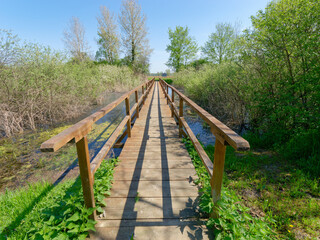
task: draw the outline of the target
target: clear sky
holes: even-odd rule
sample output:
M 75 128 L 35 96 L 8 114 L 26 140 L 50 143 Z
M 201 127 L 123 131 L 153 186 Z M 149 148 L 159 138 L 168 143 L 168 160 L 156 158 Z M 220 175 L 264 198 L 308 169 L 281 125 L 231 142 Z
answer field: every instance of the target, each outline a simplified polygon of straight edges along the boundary
M 147 17 L 147 24 L 149 31 L 149 35 L 150 45 L 153 50 L 150 71 L 153 72 L 164 71 L 168 68 L 165 64 L 169 55 L 165 50 L 168 43 L 168 28 L 174 28 L 178 25 L 183 26 L 188 26 L 190 30 L 190 35 L 194 37 L 201 47 L 208 38 L 209 34 L 213 32 L 216 24 L 220 22 L 227 22 L 231 23 L 240 22 L 243 29 L 251 26 L 250 16 L 255 15 L 258 10 L 264 9 L 270 0 L 140 0 L 139 2 L 143 11 Z M 11 30 L 23 40 L 40 43 L 58 50 L 64 50 L 64 44 L 62 40 L 63 32 L 72 16 L 78 17 L 85 27 L 87 40 L 90 46 L 93 55 L 97 49 L 96 39 L 97 33 L 97 24 L 96 17 L 99 13 L 99 8 L 102 4 L 107 7 L 116 14 L 120 13 L 121 0 L 10 0 L 1 0 L 0 9 L 0 28 L 3 29 Z

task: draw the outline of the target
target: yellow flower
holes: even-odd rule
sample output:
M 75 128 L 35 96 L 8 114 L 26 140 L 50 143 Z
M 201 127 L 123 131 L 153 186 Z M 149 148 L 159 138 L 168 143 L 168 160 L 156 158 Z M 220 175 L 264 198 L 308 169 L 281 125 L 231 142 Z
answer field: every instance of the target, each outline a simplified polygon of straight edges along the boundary
M 288 226 L 292 228 L 293 226 L 294 225 L 290 225 Z
M 289 233 L 292 231 L 288 230 Z

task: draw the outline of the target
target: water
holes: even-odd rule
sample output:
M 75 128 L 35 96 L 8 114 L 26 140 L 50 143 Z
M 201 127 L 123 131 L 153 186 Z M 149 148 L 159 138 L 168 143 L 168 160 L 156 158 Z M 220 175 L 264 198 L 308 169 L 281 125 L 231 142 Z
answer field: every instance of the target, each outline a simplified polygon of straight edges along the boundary
M 210 128 L 206 122 L 197 114 L 184 102 L 184 106 L 183 113 L 185 119 L 191 129 L 196 136 L 197 136 L 198 140 L 206 146 L 210 145 L 214 145 L 215 141 L 215 136 L 211 133 Z M 176 93 L 175 96 L 175 104 L 179 110 L 179 98 Z M 170 87 L 168 92 L 170 97 L 172 98 L 172 91 Z M 178 90 L 181 91 L 182 93 L 182 90 Z

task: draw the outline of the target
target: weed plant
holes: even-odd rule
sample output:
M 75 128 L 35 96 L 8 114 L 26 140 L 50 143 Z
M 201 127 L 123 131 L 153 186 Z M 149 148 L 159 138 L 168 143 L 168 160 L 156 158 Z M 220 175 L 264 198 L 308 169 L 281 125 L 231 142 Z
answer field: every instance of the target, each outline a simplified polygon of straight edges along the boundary
M 263 218 L 256 218 L 250 214 L 250 209 L 242 204 L 240 199 L 234 191 L 227 187 L 223 187 L 221 195 L 221 200 L 218 201 L 217 206 L 219 214 L 219 218 L 215 219 L 211 218 L 207 221 L 207 226 L 214 229 L 215 239 L 272 239 L 275 234 L 272 230 L 268 222 Z M 208 217 L 212 213 L 214 206 L 211 195 L 210 177 L 199 156 L 190 140 L 184 140 L 184 142 L 190 155 L 199 178 L 196 182 L 200 187 L 201 196 L 200 199 L 200 210 Z
M 31 185 L 27 188 L 14 191 L 7 191 L 0 196 L 0 239 L 85 239 L 88 235 L 89 230 L 94 230 L 95 221 L 91 220 L 89 217 L 95 209 L 87 209 L 84 204 L 80 178 L 75 180 L 68 180 L 55 186 L 46 182 L 40 182 Z M 107 161 L 103 161 L 100 167 L 95 174 L 94 191 L 96 202 L 96 208 L 98 212 L 102 212 L 102 206 L 104 206 L 104 199 L 106 195 L 110 194 L 111 185 L 113 177 L 113 170 L 118 160 L 116 159 L 111 159 Z

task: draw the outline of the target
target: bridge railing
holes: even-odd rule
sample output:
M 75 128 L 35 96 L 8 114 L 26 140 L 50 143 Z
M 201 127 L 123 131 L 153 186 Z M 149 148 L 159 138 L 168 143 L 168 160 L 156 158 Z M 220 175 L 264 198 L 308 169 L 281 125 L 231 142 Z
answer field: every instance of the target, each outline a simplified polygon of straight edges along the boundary
M 210 183 L 212 188 L 212 194 L 213 202 L 215 203 L 220 199 L 225 158 L 226 148 L 227 144 L 231 146 L 236 150 L 241 151 L 246 151 L 250 149 L 249 143 L 244 139 L 224 124 L 207 112 L 175 88 L 164 81 L 160 78 L 160 84 L 171 110 L 171 116 L 176 118 L 179 123 L 179 133 L 180 137 L 184 136 L 188 136 L 192 142 L 201 159 L 209 174 L 211 179 Z M 187 104 L 210 126 L 212 134 L 216 137 L 214 155 L 214 161 L 212 162 L 187 123 L 183 115 L 183 108 L 185 102 Z M 175 93 L 179 98 L 179 110 L 174 102 L 175 97 Z M 218 217 L 218 211 L 215 209 L 212 217 Z M 169 89 L 171 89 L 172 97 L 169 96 Z
M 140 107 L 144 104 L 146 98 L 155 80 L 153 79 L 144 83 L 132 90 L 126 93 L 110 104 L 89 116 L 53 137 L 43 143 L 40 148 L 44 152 L 55 152 L 65 145 L 70 142 L 75 142 L 76 144 L 79 165 L 80 175 L 82 185 L 84 201 L 87 208 L 94 208 L 95 206 L 94 191 L 93 190 L 94 174 L 112 147 L 121 147 L 121 142 L 126 136 L 131 137 L 131 122 L 135 117 L 138 118 L 139 116 Z M 126 115 L 119 125 L 117 127 L 92 161 L 90 161 L 87 134 L 91 131 L 93 124 L 123 102 L 125 100 L 126 111 Z M 130 96 L 135 93 L 135 103 L 130 110 Z M 140 89 L 142 89 L 142 94 L 140 99 L 138 95 Z M 94 211 L 92 218 L 96 219 L 96 212 Z M 127 126 L 126 130 L 120 135 L 125 126 Z

